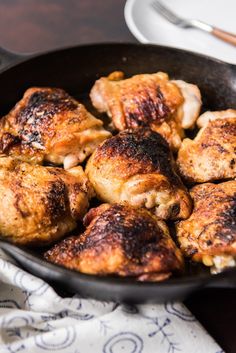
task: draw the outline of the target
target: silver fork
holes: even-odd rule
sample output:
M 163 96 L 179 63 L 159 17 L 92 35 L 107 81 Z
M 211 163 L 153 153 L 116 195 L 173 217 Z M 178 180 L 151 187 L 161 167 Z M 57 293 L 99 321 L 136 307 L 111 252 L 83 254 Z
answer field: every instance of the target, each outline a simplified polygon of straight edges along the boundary
M 196 19 L 186 19 L 179 16 L 167 7 L 160 1 L 158 0 L 154 0 L 151 4 L 152 8 L 165 18 L 167 20 L 177 26 L 183 28 L 197 28 L 199 29 L 207 32 L 222 40 L 227 42 L 235 46 L 236 46 L 236 35 L 232 33 L 227 32 L 218 28 L 208 24 Z

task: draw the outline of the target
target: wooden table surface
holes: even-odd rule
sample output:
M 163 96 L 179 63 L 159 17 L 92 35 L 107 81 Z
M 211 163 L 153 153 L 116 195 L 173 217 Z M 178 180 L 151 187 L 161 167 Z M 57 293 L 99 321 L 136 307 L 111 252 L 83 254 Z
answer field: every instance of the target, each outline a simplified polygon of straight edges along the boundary
M 130 33 L 125 23 L 123 14 L 124 0 L 35 0 L 0 0 L 0 42 L 1 46 L 12 51 L 21 52 L 38 52 L 50 49 L 84 43 L 105 42 L 136 42 L 136 40 Z M 199 292 L 195 294 L 186 301 L 187 306 L 222 347 L 227 352 L 232 353 L 236 353 L 236 336 L 235 332 L 236 324 L 236 290 L 232 289 L 212 289 Z

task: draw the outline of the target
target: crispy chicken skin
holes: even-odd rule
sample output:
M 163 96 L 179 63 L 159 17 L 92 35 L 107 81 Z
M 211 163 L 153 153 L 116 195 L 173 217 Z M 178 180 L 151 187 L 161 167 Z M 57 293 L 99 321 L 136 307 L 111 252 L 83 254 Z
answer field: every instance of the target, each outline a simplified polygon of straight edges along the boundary
M 177 164 L 181 175 L 187 182 L 196 182 L 200 183 L 209 181 L 236 178 L 236 110 L 234 117 L 227 117 L 218 119 L 214 119 L 214 113 L 203 116 L 199 118 L 202 126 L 194 140 L 188 139 L 184 139 L 178 154 Z
M 226 109 L 228 110 L 220 111 L 206 111 L 205 113 L 201 114 L 197 120 L 197 126 L 200 128 L 204 127 L 209 123 L 207 122 L 212 121 L 218 119 L 232 118 L 236 118 L 236 110 L 232 109 Z
M 80 166 L 72 168 L 67 171 L 61 168 L 47 167 L 29 164 L 9 157 L 1 157 L 0 162 L 0 230 L 1 236 L 15 243 L 25 245 L 42 245 L 49 244 L 58 239 L 76 227 L 76 221 L 81 220 L 88 209 L 89 201 L 93 194 L 92 187 Z
M 66 169 L 70 168 L 82 162 L 87 156 L 91 154 L 97 145 L 111 134 L 102 128 L 103 123 L 88 112 L 85 107 L 70 96 L 63 89 L 51 88 L 30 88 L 25 93 L 23 97 L 9 113 L 0 120 L 0 153 L 13 156 L 19 159 L 33 163 L 51 162 L 55 164 L 63 164 Z
M 111 118 L 115 127 L 119 130 L 132 129 L 147 126 L 158 132 L 166 139 L 173 150 L 177 150 L 181 146 L 181 141 L 184 136 L 184 128 L 192 128 L 199 114 L 201 103 L 201 95 L 197 86 L 179 80 L 175 81 L 170 81 L 167 74 L 160 72 L 152 74 L 140 74 L 127 79 L 123 79 L 125 75 L 121 72 L 114 72 L 107 77 L 103 77 L 96 81 L 91 91 L 90 95 L 93 105 L 101 112 L 106 112 Z
M 97 148 L 88 161 L 85 171 L 95 190 L 98 197 L 103 201 L 111 203 L 120 202 L 125 202 L 137 207 L 145 207 L 152 210 L 158 216 L 163 219 L 183 219 L 188 217 L 191 211 L 191 200 L 187 191 L 175 171 L 174 161 L 167 142 L 161 135 L 147 128 L 140 128 L 133 130 L 126 130 L 107 140 Z
M 218 184 L 206 183 L 192 187 L 191 194 L 194 204 L 193 212 L 189 219 L 179 222 L 177 226 L 177 235 L 182 251 L 196 261 L 203 261 L 206 265 L 210 266 L 214 265 L 218 269 L 229 266 L 235 265 L 233 257 L 236 257 L 236 180 Z
M 74 236 L 67 238 L 45 253 L 45 256 L 47 260 L 84 273 L 104 275 L 113 274 L 121 276 L 132 276 L 142 281 L 159 281 L 168 278 L 173 271 L 180 271 L 183 267 L 183 261 L 181 253 L 171 238 L 167 227 L 164 222 L 159 220 L 147 210 L 143 209 L 137 209 L 130 206 L 118 204 L 110 205 L 104 204 L 95 209 L 91 209 L 85 217 L 84 222 L 87 228 L 83 234 L 79 236 Z

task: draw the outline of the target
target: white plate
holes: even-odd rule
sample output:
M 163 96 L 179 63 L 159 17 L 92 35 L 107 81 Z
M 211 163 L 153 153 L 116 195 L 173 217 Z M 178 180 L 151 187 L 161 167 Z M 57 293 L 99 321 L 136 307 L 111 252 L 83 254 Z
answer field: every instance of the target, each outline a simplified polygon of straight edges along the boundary
M 218 58 L 224 61 L 236 64 L 236 47 L 229 44 L 225 43 L 209 34 L 196 29 L 182 29 L 175 26 L 167 21 L 160 15 L 152 9 L 150 5 L 153 0 L 127 0 L 125 7 L 125 20 L 130 30 L 137 39 L 143 43 L 152 43 L 185 49 L 201 53 Z M 187 18 L 196 18 L 210 24 L 212 24 L 230 32 L 236 33 L 236 0 L 161 0 L 169 7 L 178 14 Z

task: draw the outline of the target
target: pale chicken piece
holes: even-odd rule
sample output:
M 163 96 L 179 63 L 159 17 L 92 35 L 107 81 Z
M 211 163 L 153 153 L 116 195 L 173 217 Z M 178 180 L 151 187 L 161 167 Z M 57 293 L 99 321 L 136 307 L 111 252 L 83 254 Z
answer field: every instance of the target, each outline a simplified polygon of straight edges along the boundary
M 173 158 L 167 142 L 161 135 L 147 128 L 141 128 L 133 130 L 126 130 L 107 140 L 97 148 L 88 161 L 85 171 L 94 188 L 97 195 L 101 200 L 109 203 L 124 202 L 137 207 L 145 207 L 152 210 L 158 216 L 163 219 L 178 219 L 187 218 L 191 211 L 191 200 L 189 195 L 176 172 Z
M 110 275 L 131 276 L 141 281 L 160 281 L 166 279 L 174 272 L 178 272 L 182 271 L 184 264 L 181 252 L 170 237 L 168 229 L 164 222 L 159 220 L 153 215 L 145 209 L 137 209 L 130 206 L 118 204 L 110 205 L 104 204 L 95 209 L 91 209 L 86 216 L 84 222 L 87 228 L 83 234 L 67 238 L 45 253 L 45 258 L 52 262 L 87 274 Z
M 202 103 L 200 90 L 199 89 L 196 85 L 188 83 L 184 81 L 180 80 L 172 80 L 171 82 L 177 85 L 179 88 L 183 96 L 184 100 L 183 104 L 179 107 L 177 114 L 178 119 L 180 120 L 180 124 L 182 128 L 186 129 L 193 128 L 197 119 L 199 116 L 200 111 Z
M 110 133 L 102 127 L 103 123 L 90 114 L 83 105 L 67 94 L 64 90 L 56 88 L 30 88 L 25 93 L 23 97 L 9 113 L 0 120 L 0 152 L 28 162 L 41 164 L 44 161 L 56 164 L 64 164 L 65 169 L 70 168 L 80 163 L 93 152 L 97 145 L 110 136 Z
M 232 118 L 236 118 L 236 110 L 232 109 L 226 109 L 228 110 L 220 111 L 206 111 L 205 113 L 201 114 L 197 120 L 197 124 L 199 128 L 201 128 L 207 125 L 209 121 L 212 121 L 218 119 Z
M 221 119 L 213 119 L 208 117 L 214 117 L 214 113 L 213 115 L 209 113 L 207 119 L 201 119 L 201 124 L 205 120 L 205 124 L 200 130 L 194 140 L 188 139 L 189 138 L 184 139 L 178 153 L 177 164 L 181 175 L 186 181 L 191 183 L 196 182 L 200 183 L 209 181 L 236 178 L 236 117 L 221 117 L 225 115 L 220 114 Z
M 140 74 L 127 79 L 123 79 L 125 75 L 121 72 L 114 72 L 107 77 L 103 77 L 96 81 L 91 91 L 90 95 L 93 105 L 101 112 L 106 112 L 110 117 L 116 129 L 120 130 L 131 129 L 147 126 L 159 133 L 166 139 L 173 150 L 177 150 L 180 146 L 184 135 L 184 129 L 193 127 L 198 116 L 201 106 L 201 95 L 198 87 L 180 80 L 170 81 L 168 75 L 162 72 L 151 74 Z
M 236 265 L 235 261 L 236 257 L 236 180 L 217 184 L 207 183 L 195 186 L 190 192 L 194 203 L 193 214 L 186 220 L 179 222 L 177 226 L 177 237 L 180 244 L 181 248 L 185 255 L 190 257 L 195 261 L 201 261 L 207 266 L 211 266 L 212 272 L 218 272 L 227 267 L 231 267 Z
M 89 199 L 95 194 L 81 166 L 72 168 L 66 172 L 63 168 L 47 167 L 34 165 L 14 159 L 10 157 L 0 157 L 0 233 L 3 238 L 17 244 L 34 246 L 49 244 L 61 238 L 67 233 L 73 230 L 77 225 L 77 221 L 82 219 L 88 208 L 89 204 Z

